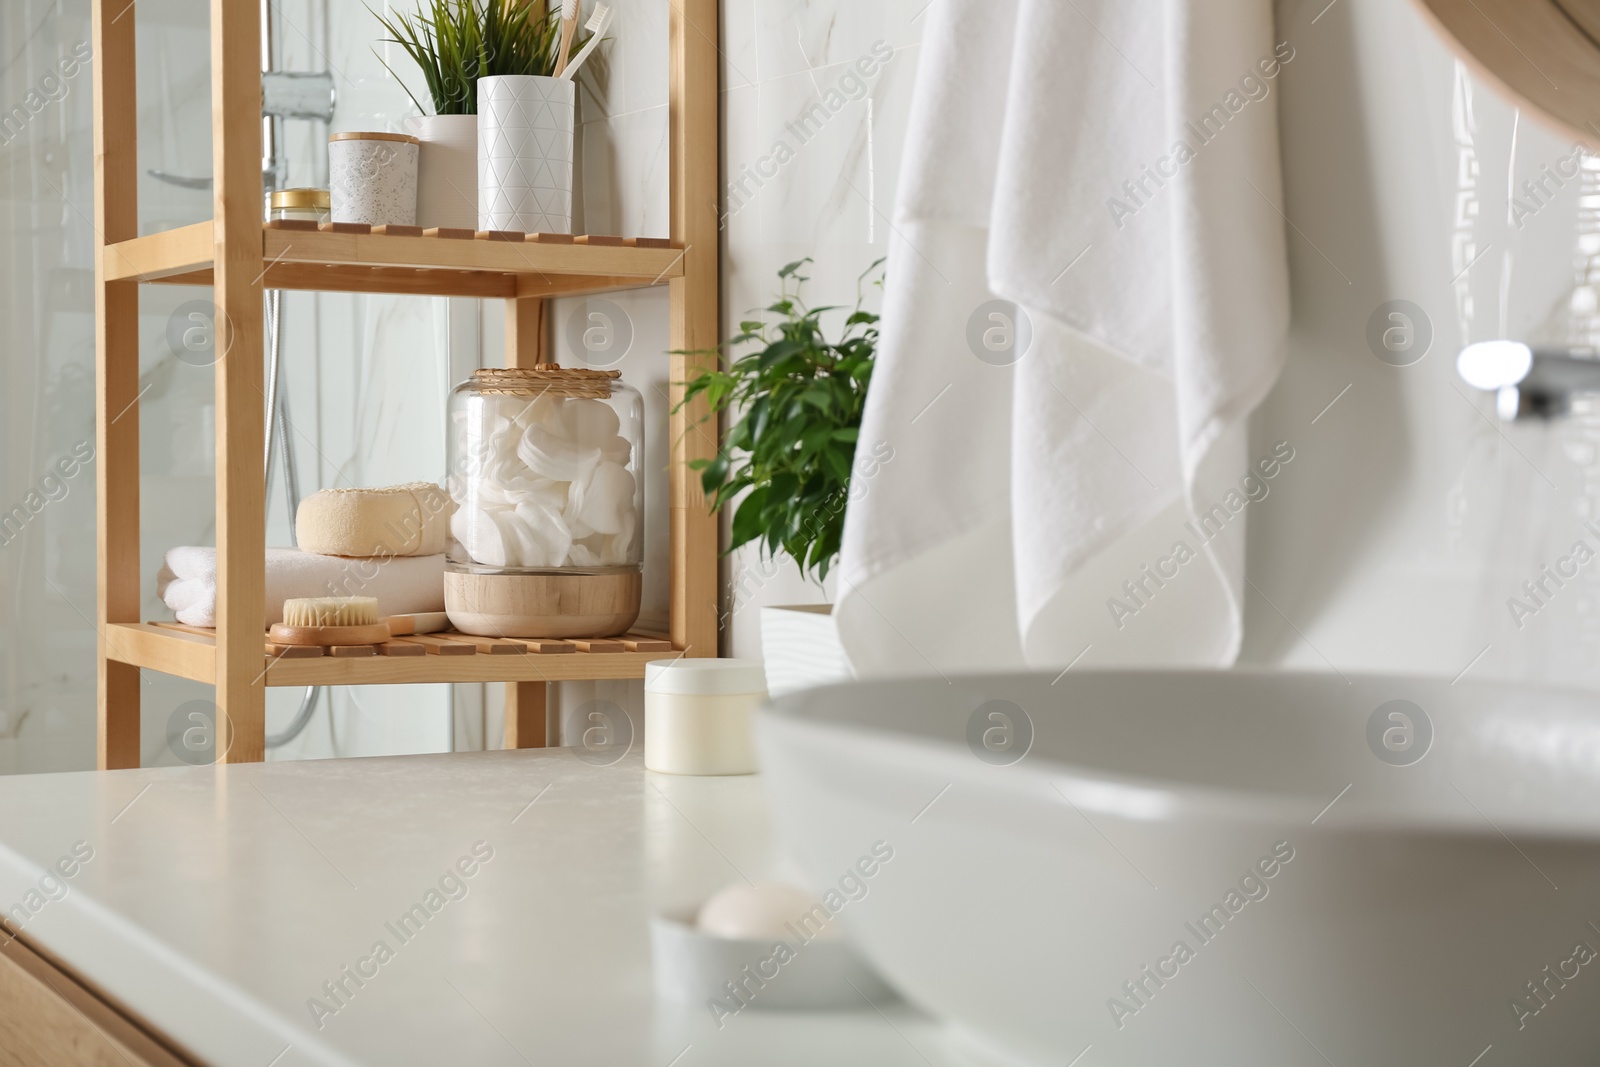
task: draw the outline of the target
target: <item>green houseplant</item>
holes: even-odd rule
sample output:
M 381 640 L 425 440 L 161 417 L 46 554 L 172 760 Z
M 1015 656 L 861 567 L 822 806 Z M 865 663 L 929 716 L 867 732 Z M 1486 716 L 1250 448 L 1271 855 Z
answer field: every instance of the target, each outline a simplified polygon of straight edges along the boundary
M 373 13 L 388 36 L 382 40 L 400 46 L 422 72 L 429 107 L 406 89 L 421 116 L 407 120 L 407 129 L 420 141 L 417 220 L 422 227 L 478 229 L 478 79 L 498 75 L 551 75 L 560 36 L 559 9 L 551 12 L 543 0 L 423 0 L 418 11 L 389 18 Z
M 373 13 L 389 36 L 380 41 L 399 45 L 421 69 L 435 116 L 477 114 L 476 82 L 481 76 L 526 75 L 549 76 L 553 73 L 560 34 L 559 11 L 549 12 L 543 2 L 524 3 L 518 0 L 429 0 L 416 14 L 398 14 L 392 19 Z M 406 92 L 418 109 L 426 115 L 427 109 L 407 87 Z
M 703 396 L 713 414 L 735 413 L 715 458 L 692 461 L 713 511 L 734 507 L 728 551 L 758 543 L 765 560 L 784 553 L 820 585 L 840 552 L 846 504 L 876 469 L 893 457 L 886 445 L 859 450 L 860 425 L 878 346 L 878 315 L 864 308 L 861 290 L 868 281 L 881 286 L 880 259 L 861 275 L 855 307 L 808 307 L 801 297 L 807 258 L 780 269 L 781 296 L 764 310 L 772 318 L 745 320 L 727 346 L 751 351 L 688 381 L 684 402 Z M 769 690 L 773 695 L 849 675 L 827 605 L 762 608 L 762 631 Z M 831 338 L 823 317 L 845 311 L 842 327 Z
M 856 303 L 836 340 L 828 338 L 821 318 L 839 307 L 807 307 L 799 294 L 808 278 L 798 272 L 812 261 L 806 258 L 781 268 L 782 296 L 764 310 L 779 317 L 775 322 L 745 320 L 728 346 L 758 346 L 723 369 L 708 370 L 687 383 L 685 402 L 704 395 L 713 414 L 739 410 L 716 457 L 693 461 L 713 511 L 719 511 L 736 500 L 728 552 L 755 541 L 767 555 L 782 551 L 796 561 L 803 573 L 824 580 L 838 554 L 863 410 L 876 352 L 878 316 Z

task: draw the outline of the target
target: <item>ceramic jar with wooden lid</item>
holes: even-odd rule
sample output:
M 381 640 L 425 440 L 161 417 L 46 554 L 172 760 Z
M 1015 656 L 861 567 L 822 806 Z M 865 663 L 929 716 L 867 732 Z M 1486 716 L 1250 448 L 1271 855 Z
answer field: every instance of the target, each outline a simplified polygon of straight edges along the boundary
M 413 136 L 384 132 L 347 132 L 332 135 L 328 140 L 331 222 L 376 225 L 414 225 L 416 220 L 419 140 Z
M 450 406 L 448 489 L 455 503 L 446 574 L 446 607 L 453 624 L 462 632 L 490 636 L 562 638 L 610 636 L 626 632 L 639 613 L 643 552 L 643 398 L 615 372 L 548 365 L 531 368 L 480 370 L 453 391 Z

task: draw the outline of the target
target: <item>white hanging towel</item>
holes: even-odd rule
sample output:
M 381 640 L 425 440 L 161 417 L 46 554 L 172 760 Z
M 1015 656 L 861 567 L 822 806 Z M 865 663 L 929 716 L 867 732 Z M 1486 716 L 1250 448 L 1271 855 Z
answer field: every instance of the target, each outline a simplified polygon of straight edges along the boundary
M 1288 320 L 1288 279 L 1276 109 L 1280 71 L 1294 59 L 1293 43 L 1276 36 L 1270 0 L 936 0 L 928 10 L 889 260 L 881 351 L 866 409 L 860 445 L 890 459 L 858 474 L 846 520 L 836 614 L 849 660 L 860 675 L 1080 665 L 1229 665 L 1240 649 L 1246 518 L 1293 457 L 1293 442 L 1249 442 L 1244 420 L 1269 391 L 1282 364 Z

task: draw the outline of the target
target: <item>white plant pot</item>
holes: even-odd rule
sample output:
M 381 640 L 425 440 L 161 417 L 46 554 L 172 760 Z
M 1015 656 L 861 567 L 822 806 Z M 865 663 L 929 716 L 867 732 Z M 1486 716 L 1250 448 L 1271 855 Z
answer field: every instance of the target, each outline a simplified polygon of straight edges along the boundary
M 794 691 L 846 680 L 852 677 L 840 640 L 831 605 L 763 606 L 760 614 L 764 662 L 769 696 L 775 698 Z
M 476 229 L 478 224 L 478 117 L 474 115 L 436 115 L 409 118 L 406 122 L 407 131 L 420 141 L 416 225 L 426 228 Z
M 478 80 L 478 229 L 552 233 L 572 233 L 572 197 L 574 156 L 575 82 L 568 80 L 534 76 L 491 76 Z

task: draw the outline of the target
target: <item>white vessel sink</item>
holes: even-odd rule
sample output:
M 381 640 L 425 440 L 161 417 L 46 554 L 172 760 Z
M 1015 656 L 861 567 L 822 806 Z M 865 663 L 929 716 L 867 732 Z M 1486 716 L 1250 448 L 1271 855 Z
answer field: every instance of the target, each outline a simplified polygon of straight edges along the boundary
M 1594 1065 L 1600 1057 L 1600 697 L 1574 691 L 1390 677 L 1238 672 L 1077 673 L 849 684 L 807 691 L 777 701 L 761 715 L 760 750 L 781 843 L 818 886 L 833 885 L 880 841 L 894 850 L 838 918 L 888 982 L 984 1051 L 979 1061 L 1108 1067 L 1321 1067 Z

